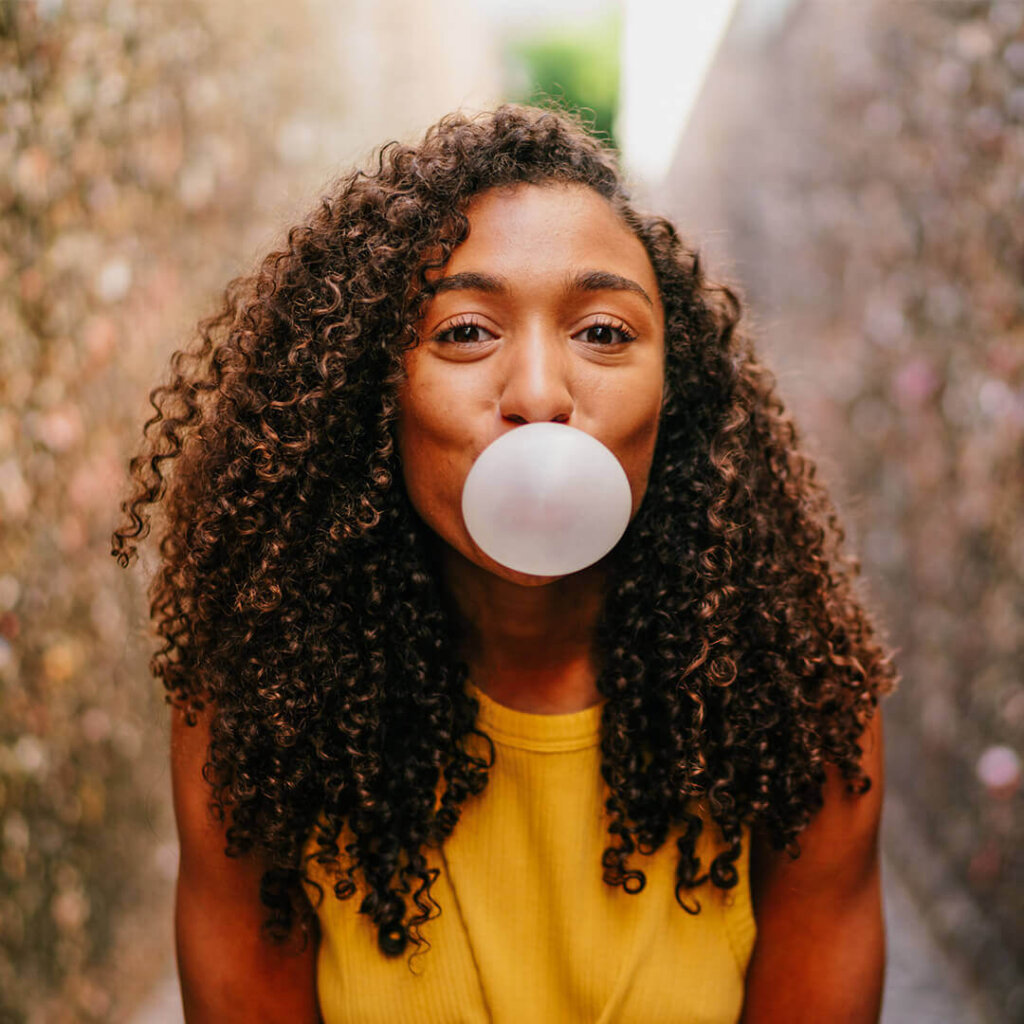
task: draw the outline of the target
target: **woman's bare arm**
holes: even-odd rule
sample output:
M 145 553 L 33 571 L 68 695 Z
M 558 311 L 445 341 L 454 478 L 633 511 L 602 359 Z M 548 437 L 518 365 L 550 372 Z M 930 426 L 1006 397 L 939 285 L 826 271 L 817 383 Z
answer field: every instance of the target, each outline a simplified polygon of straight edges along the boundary
M 861 740 L 864 770 L 872 780 L 872 789 L 862 797 L 849 794 L 837 769 L 828 765 L 823 808 L 799 837 L 801 856 L 796 860 L 769 847 L 763 836 L 755 835 L 751 853 L 751 881 L 758 935 L 748 972 L 742 1024 L 874 1024 L 879 1020 L 885 968 L 885 942 L 878 845 L 884 781 L 882 722 L 880 709 L 869 721 Z
M 278 947 L 262 937 L 260 927 L 266 914 L 258 893 L 264 868 L 256 857 L 229 858 L 223 853 L 226 842 L 223 825 L 209 812 L 210 787 L 201 776 L 209 741 L 209 710 L 200 715 L 197 725 L 189 728 L 180 709 L 172 708 L 171 758 L 174 805 L 181 851 L 176 896 L 175 926 L 178 969 L 187 1024 L 261 1023 L 315 1024 L 320 1021 L 316 992 L 316 941 L 310 941 L 302 951 L 300 936 L 294 935 L 286 947 Z

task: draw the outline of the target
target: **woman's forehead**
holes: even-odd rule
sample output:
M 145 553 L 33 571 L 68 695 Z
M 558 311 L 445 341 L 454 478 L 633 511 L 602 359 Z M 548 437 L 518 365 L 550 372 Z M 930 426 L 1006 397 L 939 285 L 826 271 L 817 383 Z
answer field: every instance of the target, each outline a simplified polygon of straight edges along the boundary
M 453 250 L 446 264 L 427 277 L 431 281 L 488 267 L 494 270 L 546 272 L 563 265 L 575 272 L 600 271 L 637 281 L 650 296 L 657 291 L 654 271 L 644 245 L 607 200 L 594 190 L 579 184 L 547 183 L 520 185 L 487 190 L 473 197 L 466 209 L 470 229 L 464 241 Z

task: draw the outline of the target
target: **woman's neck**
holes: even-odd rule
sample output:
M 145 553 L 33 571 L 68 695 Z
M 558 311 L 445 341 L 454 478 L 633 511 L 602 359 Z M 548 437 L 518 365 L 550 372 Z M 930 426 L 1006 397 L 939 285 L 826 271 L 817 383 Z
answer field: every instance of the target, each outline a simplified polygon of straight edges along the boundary
M 496 702 L 521 711 L 543 714 L 568 713 L 588 707 L 601 700 L 596 684 L 598 673 L 594 640 L 604 598 L 605 570 L 601 563 L 579 572 L 541 585 L 525 586 L 502 579 L 449 548 L 444 559 L 444 577 L 463 627 L 463 652 L 473 683 Z

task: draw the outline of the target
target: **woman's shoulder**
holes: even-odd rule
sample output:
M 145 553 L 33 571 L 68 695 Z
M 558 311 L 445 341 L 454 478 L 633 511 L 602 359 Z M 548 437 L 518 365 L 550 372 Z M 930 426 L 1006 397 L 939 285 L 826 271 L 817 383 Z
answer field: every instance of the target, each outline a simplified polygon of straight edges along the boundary
M 884 789 L 884 743 L 882 713 L 879 707 L 866 721 L 859 743 L 863 773 L 872 781 L 865 792 L 851 792 L 847 781 L 835 765 L 826 762 L 822 806 L 798 837 L 799 857 L 793 860 L 787 852 L 773 849 L 764 831 L 757 827 L 751 833 L 751 861 L 752 887 L 755 903 L 759 907 L 772 904 L 774 892 L 816 894 L 823 902 L 839 897 L 839 893 L 862 887 L 877 870 L 879 837 Z
M 185 1008 L 190 1020 L 262 1019 L 317 1020 L 315 988 L 316 945 L 303 940 L 275 946 L 262 934 L 266 911 L 260 898 L 261 881 L 267 866 L 258 853 L 235 857 L 226 856 L 226 824 L 211 809 L 213 790 L 203 774 L 209 751 L 210 725 L 216 710 L 209 705 L 194 715 L 194 725 L 181 707 L 172 706 L 170 746 L 173 798 L 180 848 L 179 872 L 176 893 L 175 926 L 179 971 Z

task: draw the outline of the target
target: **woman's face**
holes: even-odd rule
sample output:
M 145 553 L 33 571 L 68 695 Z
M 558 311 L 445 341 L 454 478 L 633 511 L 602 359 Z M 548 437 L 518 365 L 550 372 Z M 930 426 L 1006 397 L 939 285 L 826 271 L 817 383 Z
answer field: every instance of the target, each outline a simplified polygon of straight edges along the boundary
M 505 579 L 528 585 L 551 580 L 512 571 L 480 551 L 467 531 L 461 511 L 462 487 L 476 458 L 497 437 L 525 423 L 551 421 L 568 424 L 594 436 L 612 451 L 627 472 L 635 515 L 646 489 L 656 440 L 664 386 L 664 316 L 654 272 L 643 245 L 601 196 L 586 187 L 573 185 L 523 185 L 480 193 L 468 207 L 469 234 L 442 270 L 418 328 L 420 343 L 406 354 L 406 379 L 401 389 L 398 440 L 406 487 L 418 515 L 452 548 L 472 562 Z

